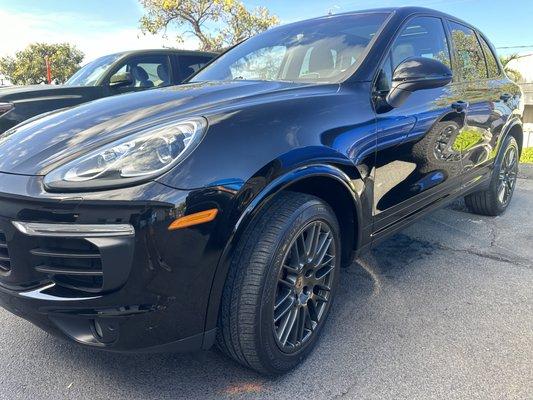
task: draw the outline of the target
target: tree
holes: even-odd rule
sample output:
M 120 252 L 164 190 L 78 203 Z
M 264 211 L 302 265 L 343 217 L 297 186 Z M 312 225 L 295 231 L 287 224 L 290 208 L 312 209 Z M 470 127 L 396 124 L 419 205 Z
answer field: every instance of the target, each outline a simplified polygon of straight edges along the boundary
M 500 56 L 500 61 L 502 65 L 507 76 L 511 79 L 516 82 L 520 82 L 522 80 L 522 76 L 520 72 L 517 70 L 509 66 L 509 63 L 514 60 L 518 60 L 519 58 L 524 57 L 515 53 L 507 56 Z
M 0 58 L 0 74 L 4 75 L 14 84 L 41 84 L 47 82 L 46 57 L 49 60 L 52 78 L 55 83 L 63 83 L 79 69 L 80 64 L 84 57 L 84 54 L 74 46 L 67 43 L 59 44 L 33 43 L 23 50 L 16 53 L 15 57 L 6 57 Z
M 264 7 L 257 7 L 252 11 L 248 10 L 244 4 L 237 0 L 139 0 L 145 9 L 145 14 L 140 21 L 140 26 L 143 33 L 157 34 L 162 31 L 166 33 L 167 29 L 172 26 L 186 29 L 177 35 L 178 42 L 183 42 L 185 34 L 193 34 L 200 42 L 202 50 L 215 51 L 234 45 L 279 23 L 278 17 L 272 14 Z

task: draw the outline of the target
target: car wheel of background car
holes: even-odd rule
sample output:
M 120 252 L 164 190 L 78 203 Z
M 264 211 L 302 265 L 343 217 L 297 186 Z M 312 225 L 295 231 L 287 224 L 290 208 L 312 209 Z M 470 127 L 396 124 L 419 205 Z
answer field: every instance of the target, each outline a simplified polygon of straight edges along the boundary
M 489 189 L 484 191 L 480 191 L 470 194 L 465 197 L 465 202 L 468 209 L 473 213 L 492 216 L 496 216 L 502 214 L 506 209 L 510 202 L 515 188 L 518 171 L 518 167 L 519 151 L 517 143 L 514 137 L 508 136 L 502 145 L 503 155 L 500 163 L 495 166 L 490 183 Z
M 462 169 L 460 150 L 454 149 L 453 145 L 460 131 L 460 126 L 454 121 L 444 121 L 436 123 L 426 135 L 419 141 L 413 145 L 413 158 L 417 161 L 420 173 L 425 173 L 437 170 L 442 170 L 452 175 L 458 174 Z
M 309 353 L 315 345 L 329 312 L 337 284 L 340 266 L 340 242 L 339 225 L 334 213 L 329 206 L 317 197 L 291 192 L 283 192 L 268 204 L 258 217 L 250 223 L 237 246 L 233 256 L 224 290 L 220 313 L 217 342 L 222 351 L 240 363 L 261 373 L 270 375 L 281 374 L 297 366 Z

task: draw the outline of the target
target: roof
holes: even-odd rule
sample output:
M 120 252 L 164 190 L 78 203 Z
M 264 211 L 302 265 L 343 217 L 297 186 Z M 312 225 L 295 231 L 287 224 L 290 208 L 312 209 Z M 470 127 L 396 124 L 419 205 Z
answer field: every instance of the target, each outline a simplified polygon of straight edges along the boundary
M 292 23 L 286 25 L 295 25 L 299 23 L 335 17 L 369 13 L 381 13 L 394 14 L 401 18 L 405 18 L 413 14 L 429 14 L 455 20 L 466 25 L 472 25 L 456 17 L 437 10 L 424 7 L 408 6 L 403 7 L 390 7 L 367 9 L 352 11 L 329 15 L 322 16 Z M 285 25 L 280 25 L 279 27 L 287 26 Z
M 200 51 L 188 50 L 165 48 L 161 49 L 152 49 L 130 50 L 121 52 L 113 53 L 106 56 L 114 56 L 114 55 L 122 57 L 128 55 L 138 55 L 154 53 L 164 53 L 180 55 L 203 55 L 213 57 L 218 56 L 218 53 L 214 52 Z

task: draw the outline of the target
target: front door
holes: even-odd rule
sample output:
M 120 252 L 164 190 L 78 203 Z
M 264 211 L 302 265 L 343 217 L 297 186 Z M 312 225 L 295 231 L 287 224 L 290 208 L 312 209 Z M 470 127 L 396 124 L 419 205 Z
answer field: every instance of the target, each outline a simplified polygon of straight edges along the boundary
M 386 232 L 397 222 L 408 217 L 418 210 L 460 188 L 462 167 L 460 153 L 453 146 L 458 125 L 459 113 L 452 108 L 453 103 L 460 99 L 456 81 L 442 88 L 415 91 L 400 107 L 391 109 L 382 101 L 390 88 L 393 71 L 404 60 L 411 57 L 424 57 L 436 59 L 451 66 L 450 53 L 443 22 L 439 17 L 415 17 L 407 22 L 392 45 L 375 83 L 374 100 L 376 107 L 378 130 L 374 194 L 374 228 L 375 238 Z M 444 117 L 445 121 L 437 123 Z

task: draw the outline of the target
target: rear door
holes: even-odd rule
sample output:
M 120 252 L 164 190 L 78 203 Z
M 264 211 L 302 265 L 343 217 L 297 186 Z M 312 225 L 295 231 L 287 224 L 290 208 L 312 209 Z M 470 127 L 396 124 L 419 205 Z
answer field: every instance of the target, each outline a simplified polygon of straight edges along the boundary
M 487 60 L 482 45 L 481 39 L 473 29 L 455 21 L 449 21 L 449 26 L 454 52 L 455 68 L 460 77 L 463 94 L 461 98 L 464 102 L 465 119 L 463 127 L 456 140 L 456 146 L 462 153 L 464 180 L 464 185 L 468 186 L 477 182 L 480 177 L 488 174 L 494 158 L 496 145 L 503 125 L 509 114 L 507 108 L 500 98 L 502 93 L 502 82 L 499 68 L 494 66 L 494 58 Z

